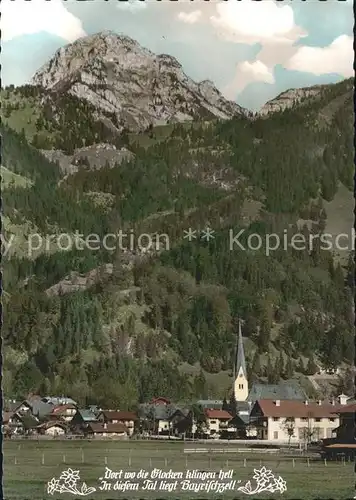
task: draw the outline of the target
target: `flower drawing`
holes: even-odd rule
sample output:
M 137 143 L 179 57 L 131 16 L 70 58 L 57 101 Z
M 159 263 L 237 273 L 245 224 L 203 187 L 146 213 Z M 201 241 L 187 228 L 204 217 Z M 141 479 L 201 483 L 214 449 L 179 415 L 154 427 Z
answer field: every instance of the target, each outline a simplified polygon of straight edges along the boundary
M 52 495 L 56 492 L 61 493 L 70 493 L 75 495 L 84 496 L 88 495 L 96 491 L 96 489 L 92 487 L 87 487 L 85 481 L 81 486 L 76 484 L 80 479 L 79 471 L 69 468 L 65 471 L 63 471 L 59 478 L 60 479 L 52 478 L 47 484 L 47 490 L 48 494 Z
M 52 480 L 48 482 L 47 487 L 47 491 L 48 493 L 53 495 L 54 492 L 59 491 L 59 480 L 57 480 L 54 478 L 52 478 Z
M 277 479 L 274 475 L 271 470 L 262 467 L 261 469 L 254 469 L 254 473 L 253 478 L 257 484 L 255 488 L 253 488 L 249 480 L 244 486 L 240 486 L 238 490 L 246 494 L 251 495 L 263 492 L 275 492 L 279 491 L 281 494 L 287 490 L 286 483 L 280 475 Z

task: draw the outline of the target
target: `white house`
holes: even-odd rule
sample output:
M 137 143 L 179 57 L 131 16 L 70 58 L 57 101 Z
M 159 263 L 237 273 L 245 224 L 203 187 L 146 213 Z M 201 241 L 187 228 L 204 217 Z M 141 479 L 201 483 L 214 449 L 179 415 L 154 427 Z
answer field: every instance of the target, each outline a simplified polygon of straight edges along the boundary
M 228 425 L 233 418 L 231 414 L 226 411 L 222 410 L 210 409 L 205 409 L 206 425 L 206 434 L 211 437 L 219 437 L 222 431 L 235 432 L 236 428 Z
M 339 403 L 318 401 L 318 402 L 287 400 L 257 400 L 251 411 L 250 418 L 250 422 L 253 422 L 256 429 L 258 438 L 281 443 L 298 443 L 315 441 L 331 437 L 339 425 L 339 416 L 336 412 L 343 406 Z

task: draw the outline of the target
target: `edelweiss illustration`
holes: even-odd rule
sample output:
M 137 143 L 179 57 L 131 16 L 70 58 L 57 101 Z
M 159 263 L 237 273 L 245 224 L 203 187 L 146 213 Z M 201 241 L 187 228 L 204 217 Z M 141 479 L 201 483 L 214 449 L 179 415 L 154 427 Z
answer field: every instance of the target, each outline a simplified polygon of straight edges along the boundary
M 88 487 L 84 481 L 80 489 L 76 482 L 80 480 L 79 471 L 77 470 L 75 471 L 69 468 L 62 473 L 59 479 L 53 478 L 47 484 L 47 490 L 48 494 L 52 495 L 56 492 L 63 493 L 70 493 L 75 495 L 84 496 L 88 495 L 96 491 L 96 488 Z
M 249 481 L 243 486 L 239 486 L 238 490 L 249 495 L 264 492 L 271 492 L 273 493 L 279 491 L 281 494 L 287 490 L 286 483 L 280 475 L 277 479 L 272 472 L 264 467 L 259 470 L 254 468 L 254 474 L 253 479 L 256 479 L 257 485 L 254 490 L 251 485 L 251 481 Z

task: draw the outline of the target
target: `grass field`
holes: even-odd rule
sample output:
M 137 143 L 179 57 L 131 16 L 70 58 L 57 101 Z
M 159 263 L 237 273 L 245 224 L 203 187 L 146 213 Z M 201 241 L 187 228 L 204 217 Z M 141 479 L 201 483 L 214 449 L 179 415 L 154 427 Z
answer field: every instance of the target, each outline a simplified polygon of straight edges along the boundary
M 226 452 L 227 448 L 238 448 L 236 444 L 227 445 L 174 442 L 132 441 L 128 442 L 82 441 L 5 441 L 3 446 L 4 496 L 5 500 L 40 500 L 48 498 L 80 498 L 70 493 L 54 493 L 52 497 L 47 492 L 47 482 L 54 478 L 59 479 L 61 473 L 70 467 L 74 470 L 79 470 L 79 488 L 85 481 L 88 487 L 93 487 L 97 490 L 84 498 L 104 500 L 119 498 L 142 499 L 210 499 L 255 498 L 237 490 L 238 486 L 244 486 L 248 480 L 255 489 L 254 469 L 259 469 L 263 466 L 271 470 L 275 477 L 282 476 L 288 488 L 284 493 L 259 493 L 258 498 L 278 498 L 311 500 L 315 498 L 334 499 L 346 499 L 354 497 L 354 464 L 349 462 L 325 462 L 300 457 L 295 458 L 278 455 L 260 455 L 244 452 Z M 163 491 L 113 491 L 114 480 L 108 481 L 112 486 L 110 491 L 98 491 L 102 483 L 99 478 L 104 476 L 106 466 L 116 473 L 123 469 L 123 473 L 131 471 L 137 473 L 143 468 L 150 474 L 153 469 L 186 473 L 186 470 L 208 472 L 230 471 L 231 479 L 219 480 L 226 483 L 236 479 L 235 489 L 223 493 L 182 491 L 179 485 L 173 492 Z M 208 448 L 208 452 L 196 453 L 187 453 L 183 450 L 189 448 Z M 224 448 L 225 453 L 215 453 L 211 450 Z M 131 483 L 139 481 L 141 489 L 143 479 L 131 479 Z M 175 483 L 172 479 L 165 482 Z

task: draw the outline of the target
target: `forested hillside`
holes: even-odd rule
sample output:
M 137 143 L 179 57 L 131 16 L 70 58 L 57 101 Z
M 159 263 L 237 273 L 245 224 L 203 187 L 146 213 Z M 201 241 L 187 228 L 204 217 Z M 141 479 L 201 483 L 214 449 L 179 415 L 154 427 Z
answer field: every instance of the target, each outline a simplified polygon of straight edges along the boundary
M 149 128 L 145 133 L 135 134 L 127 132 L 114 137 L 118 148 L 124 145 L 134 156 L 117 166 L 91 171 L 83 164 L 77 173 L 63 177 L 58 164 L 51 163 L 35 147 L 49 149 L 54 145 L 71 153 L 76 148 L 98 142 L 113 143 L 111 132 L 90 123 L 90 108 L 83 103 L 79 114 L 77 99 L 64 97 L 56 120 L 47 109 L 38 107 L 34 132 L 32 118 L 20 119 L 38 97 L 34 88 L 6 89 L 5 119 L 2 127 L 3 167 L 17 175 L 7 181 L 3 191 L 4 233 L 7 242 L 13 237 L 11 250 L 4 258 L 3 391 L 10 396 L 23 396 L 31 392 L 68 394 L 78 401 L 130 407 L 157 394 L 179 400 L 201 397 L 225 397 L 232 384 L 212 385 L 210 374 L 229 373 L 232 366 L 238 318 L 244 319 L 243 333 L 248 339 L 248 362 L 251 378 L 274 380 L 315 372 L 315 363 L 336 366 L 353 362 L 353 292 L 354 270 L 353 255 L 344 269 L 315 238 L 313 250 L 296 250 L 291 248 L 272 251 L 230 248 L 230 233 L 246 229 L 240 243 L 246 243 L 249 234 L 257 233 L 262 237 L 271 232 L 291 237 L 300 231 L 296 221 L 310 221 L 300 229 L 305 236 L 324 233 L 327 220 L 323 202 L 332 200 L 340 183 L 353 190 L 353 122 L 352 81 L 324 87 L 321 97 L 268 116 L 237 117 L 227 121 L 216 120 Z M 171 247 L 143 255 L 136 251 L 95 249 L 58 251 L 55 244 L 29 255 L 26 233 L 37 233 L 43 236 L 62 233 L 105 236 L 119 231 L 168 235 Z M 97 279 L 79 291 L 48 293 L 49 288 L 68 277 L 74 288 L 81 276 L 96 268 Z M 215 231 L 209 242 L 199 236 L 208 226 Z M 184 236 L 189 227 L 198 232 L 190 243 Z M 112 264 L 112 273 L 104 272 L 103 264 Z M 194 376 L 185 368 L 195 365 Z

